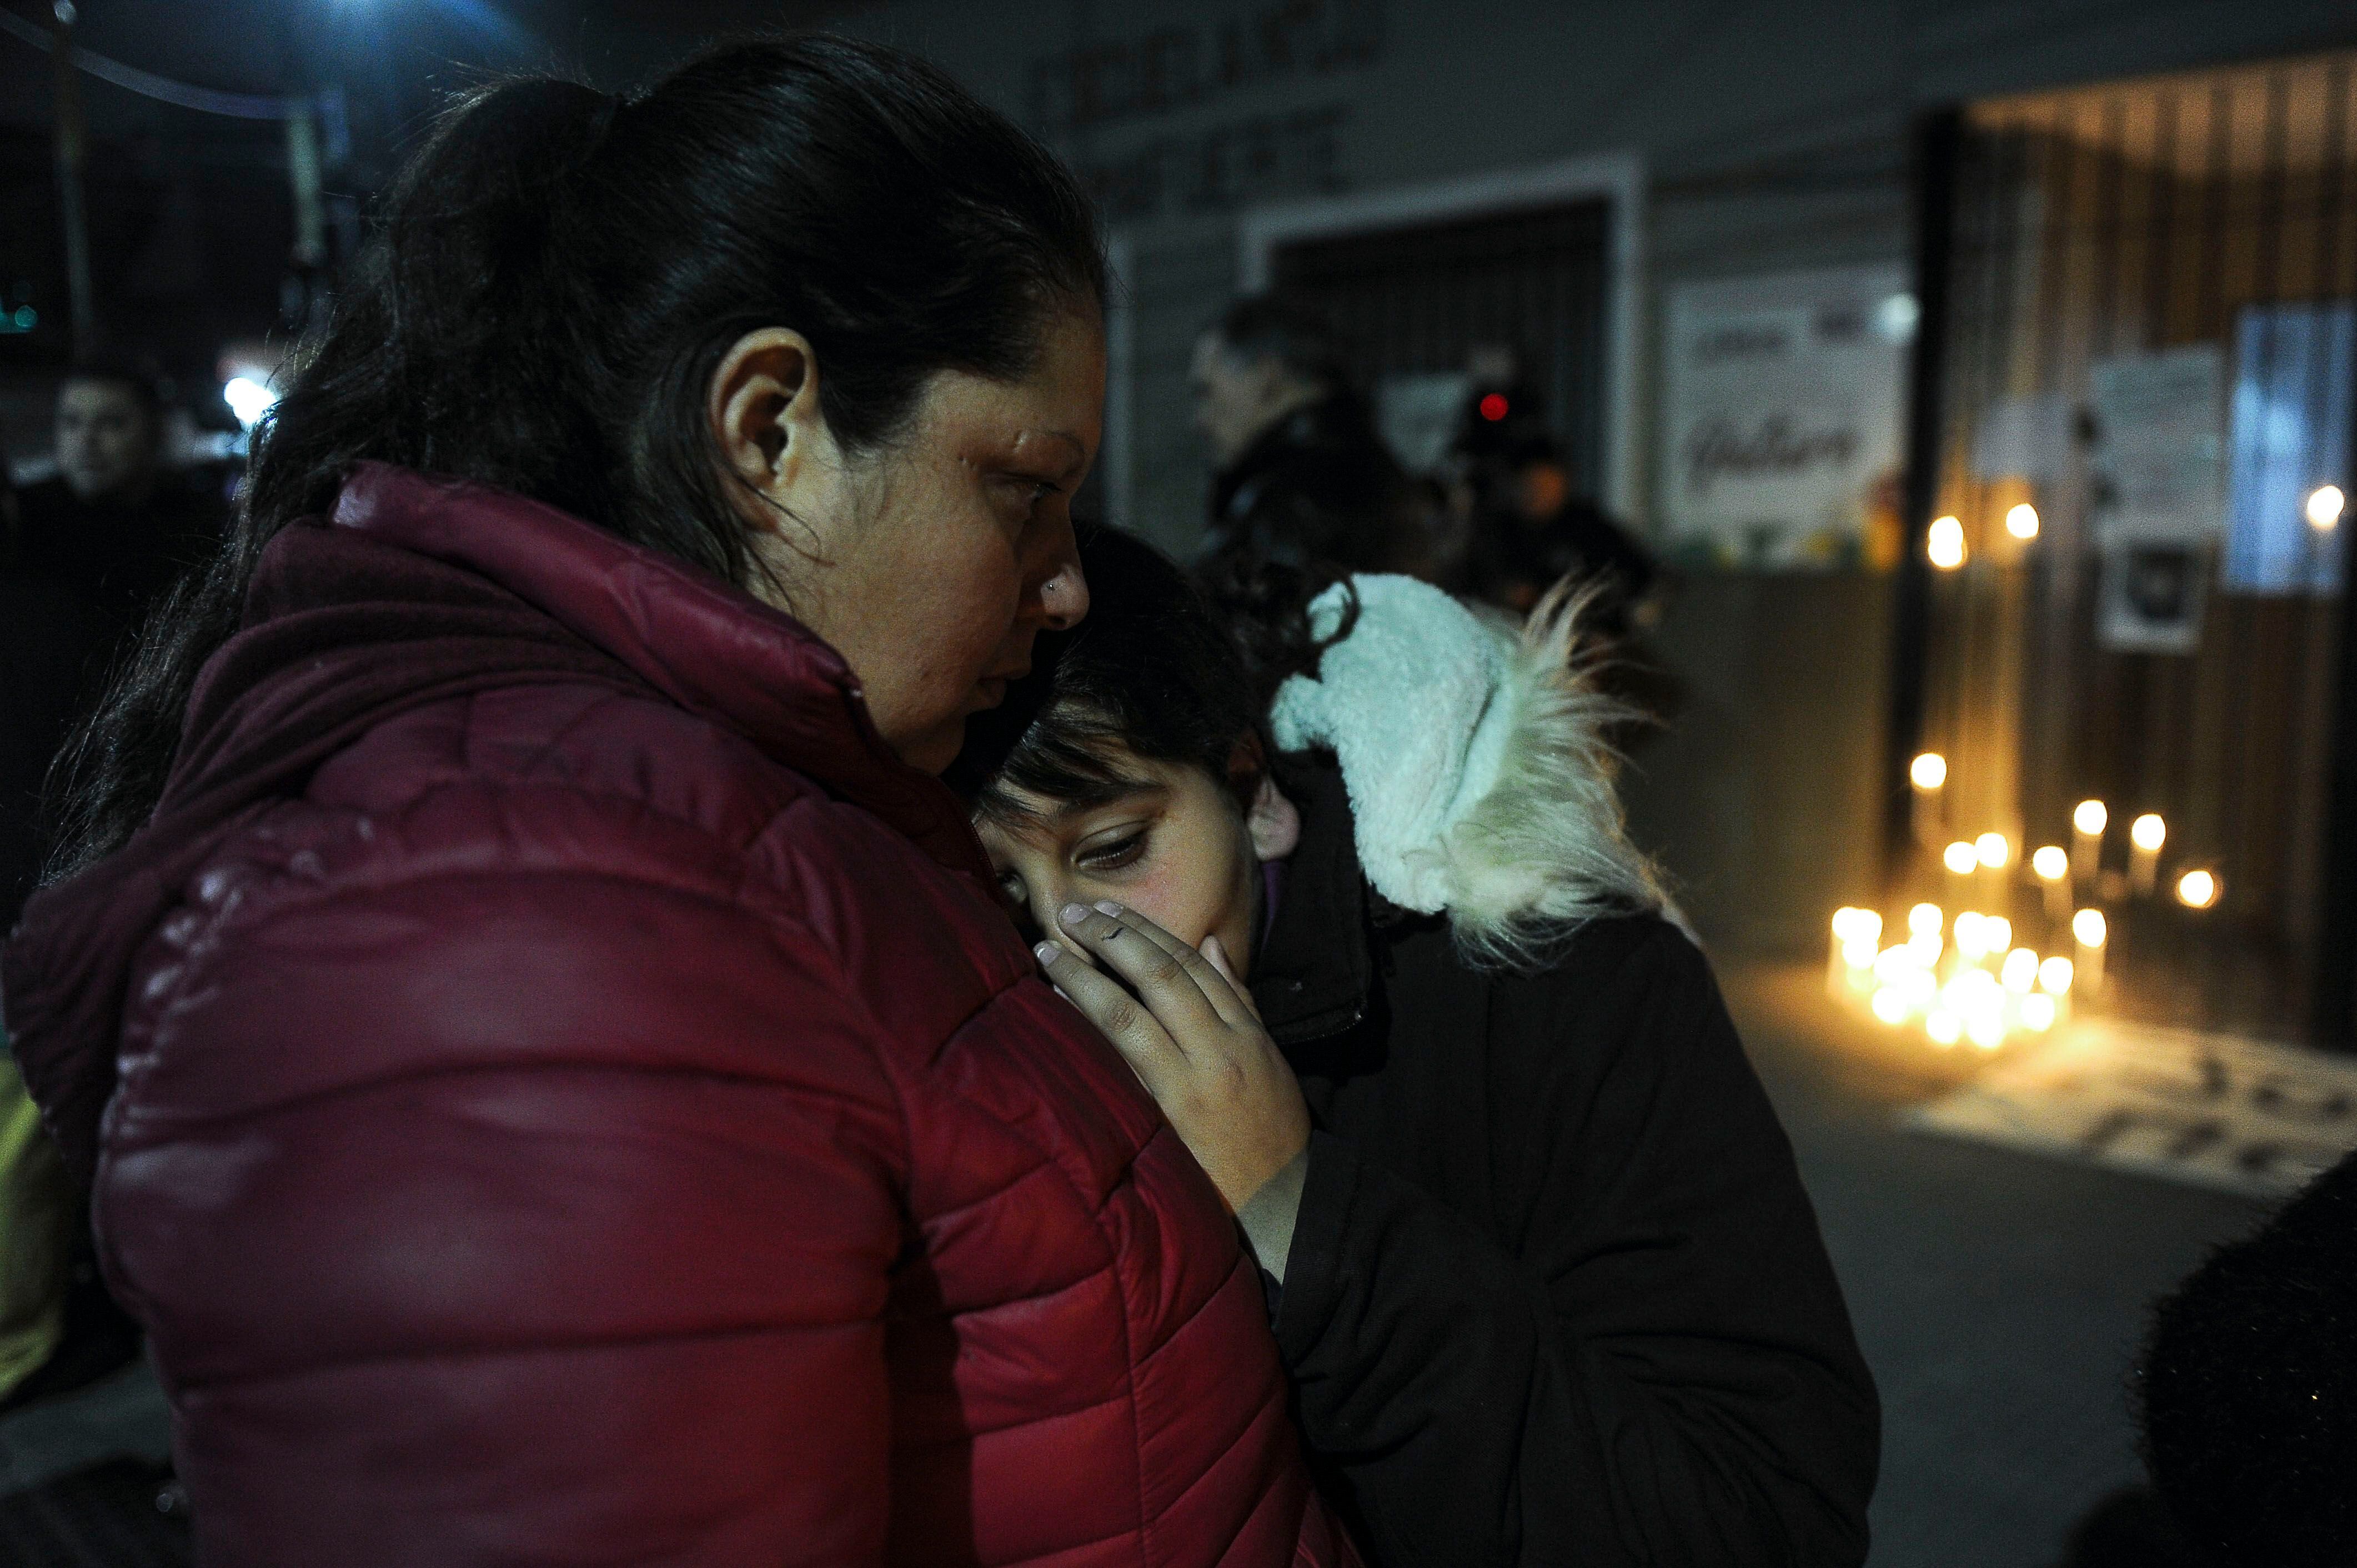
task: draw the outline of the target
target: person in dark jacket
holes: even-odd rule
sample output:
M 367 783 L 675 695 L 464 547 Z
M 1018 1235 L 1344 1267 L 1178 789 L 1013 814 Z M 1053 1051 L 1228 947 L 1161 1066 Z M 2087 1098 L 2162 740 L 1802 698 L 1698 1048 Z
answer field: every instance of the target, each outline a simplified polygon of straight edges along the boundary
M 239 1564 L 1017 1564 L 1348 1568 L 1358 1560 L 1307 1472 L 1255 1276 L 1213 1187 L 1107 1044 L 1053 994 L 999 913 L 963 805 L 936 778 L 1047 630 L 1088 610 L 1068 509 L 1101 435 L 1104 270 L 1093 210 L 1068 169 L 933 66 L 881 46 L 810 36 L 721 46 L 626 99 L 547 78 L 490 84 L 463 98 L 414 156 L 259 442 L 240 529 L 199 583 L 176 587 L 82 752 L 60 879 L 36 895 L 0 961 L 17 1059 L 70 1171 L 91 1184 L 105 1271 L 151 1335 L 201 1562 Z
M 2357 1153 L 2352 1153 L 2310 1183 L 2254 1235 L 2220 1249 L 2157 1306 L 2134 1384 L 2144 1455 L 2158 1496 L 2205 1561 L 2227 1568 L 2342 1568 L 2357 1561 Z
M 128 360 L 93 359 L 76 365 L 60 385 L 54 408 L 58 475 L 25 489 L 16 554 L 18 567 L 61 584 L 127 629 L 135 628 L 173 580 L 207 560 L 218 546 L 228 519 L 217 473 L 210 469 L 174 471 L 164 465 L 164 403 L 154 381 Z
M 1275 295 L 1239 299 L 1198 340 L 1190 369 L 1197 426 L 1211 456 L 1214 471 L 1208 540 L 1200 569 L 1214 581 L 1232 560 L 1273 561 L 1324 577 L 1357 571 L 1408 571 L 1421 568 L 1431 543 L 1419 493 L 1377 433 L 1366 401 L 1354 390 L 1336 334 L 1316 312 Z
M 1573 629 L 1560 602 L 1544 606 L 1517 645 L 1423 583 L 1362 576 L 1319 605 L 1317 672 L 1286 682 L 1264 726 L 1248 668 L 1175 569 L 1141 543 L 1107 532 L 1083 547 L 1097 607 L 1086 627 L 1042 640 L 1037 670 L 976 725 L 951 779 L 969 795 L 1011 911 L 1038 937 L 1045 970 L 1120 1045 L 1207 1169 L 1275 1170 L 1256 1187 L 1226 1187 L 1271 1289 L 1275 1330 L 1313 1460 L 1379 1564 L 1854 1564 L 1863 1561 L 1879 1430 L 1877 1400 L 1784 1134 L 1744 1055 L 1706 961 L 1624 836 L 1594 731 L 1609 712 L 1566 660 Z

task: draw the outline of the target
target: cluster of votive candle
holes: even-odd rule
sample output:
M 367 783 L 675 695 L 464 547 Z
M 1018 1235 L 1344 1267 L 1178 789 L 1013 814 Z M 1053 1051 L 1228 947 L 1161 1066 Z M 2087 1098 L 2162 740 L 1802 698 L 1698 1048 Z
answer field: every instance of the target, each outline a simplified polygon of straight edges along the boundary
M 2105 803 L 2093 799 L 2081 801 L 2073 811 L 2072 843 L 2067 853 L 2059 843 L 2040 847 L 2031 855 L 2030 867 L 2044 890 L 2049 916 L 2059 920 L 2071 912 L 2073 886 L 2093 888 L 2099 884 L 2104 836 L 2111 818 Z M 2129 825 L 2128 888 L 2137 896 L 2150 896 L 2157 891 L 2161 854 L 2169 837 L 2167 824 L 2158 813 L 2147 812 L 2136 817 Z M 2016 846 L 2002 833 L 1989 831 L 1974 839 L 1949 842 L 1941 854 L 1942 865 L 1954 876 L 2004 873 L 2012 861 Z M 1917 832 L 1933 844 L 1939 841 L 1927 837 L 1940 811 L 1940 800 L 1949 775 L 1947 760 L 1936 752 L 1916 756 L 1909 770 L 1917 802 Z M 2222 888 L 2216 872 L 2206 866 L 2183 870 L 2173 886 L 2178 901 L 2192 910 L 2209 909 L 2218 902 Z
M 1894 1027 L 1914 1026 L 1943 1049 L 1965 1042 L 1992 1052 L 2016 1033 L 2044 1034 L 2064 1019 L 2073 989 L 2100 985 L 2106 929 L 2101 911 L 2081 910 L 2072 922 L 2077 957 L 2046 956 L 2014 943 L 2011 923 L 2007 918 L 1966 909 L 1950 918 L 1940 906 L 1926 901 L 1909 911 L 1905 940 L 1884 946 L 1884 918 L 1871 908 L 1844 908 L 1833 916 L 1828 986 L 1837 1000 L 1863 1003 L 1877 1019 Z

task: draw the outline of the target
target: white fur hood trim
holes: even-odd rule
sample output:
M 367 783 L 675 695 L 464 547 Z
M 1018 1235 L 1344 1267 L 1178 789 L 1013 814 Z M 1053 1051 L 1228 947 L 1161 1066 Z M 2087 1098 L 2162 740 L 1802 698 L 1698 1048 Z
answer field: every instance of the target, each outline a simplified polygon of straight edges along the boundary
M 1596 914 L 1642 910 L 1673 914 L 1648 862 L 1628 842 L 1613 782 L 1615 759 L 1601 728 L 1620 712 L 1572 662 L 1579 600 L 1558 589 L 1533 615 L 1518 639 L 1431 585 L 1402 575 L 1361 575 L 1351 580 L 1360 609 L 1351 634 L 1324 651 L 1317 678 L 1297 676 L 1280 688 L 1270 714 L 1274 738 L 1284 750 L 1322 746 L 1336 754 L 1354 814 L 1357 852 L 1371 885 L 1391 903 L 1423 913 L 1448 912 L 1458 940 L 1474 956 L 1510 965 L 1543 961 L 1548 942 Z M 1338 584 L 1311 605 L 1315 634 L 1331 637 L 1345 612 L 1347 589 Z

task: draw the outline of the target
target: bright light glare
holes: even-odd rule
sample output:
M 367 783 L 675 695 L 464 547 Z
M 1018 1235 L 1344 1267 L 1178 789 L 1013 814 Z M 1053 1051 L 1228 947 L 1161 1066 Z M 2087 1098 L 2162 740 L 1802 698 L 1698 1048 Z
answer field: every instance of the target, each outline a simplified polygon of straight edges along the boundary
M 1875 942 L 1871 939 L 1864 940 L 1852 940 L 1845 942 L 1841 950 L 1846 966 L 1857 969 L 1870 968 L 1876 961 L 1878 955 Z
M 276 403 L 278 394 L 266 385 L 249 377 L 241 375 L 229 380 L 222 388 L 222 398 L 244 429 L 251 431 Z
M 2089 800 L 2081 802 L 2074 810 L 2072 819 L 2074 829 L 2081 834 L 2091 836 L 2100 835 L 2104 832 L 2108 819 L 2107 807 L 2100 800 Z
M 1937 934 L 1944 925 L 1944 915 L 1939 905 L 1924 901 L 1911 908 L 1909 915 L 1908 923 L 1910 932 L 1917 934 Z
M 2103 948 L 2107 937 L 2107 923 L 2102 911 L 2091 908 L 2080 910 L 2074 915 L 2072 927 L 2074 938 L 2081 945 L 2091 949 Z
M 2004 917 L 1991 916 L 1983 924 L 1983 942 L 1986 950 L 1991 952 L 2002 951 L 2010 947 L 2013 934 L 2009 919 Z
M 1993 869 L 2001 869 L 2009 863 L 2012 853 L 2010 843 L 2003 834 L 1993 832 L 1981 834 L 1974 844 L 1975 856 L 1981 865 Z
M 2061 846 L 2046 845 L 2037 850 L 2032 857 L 2032 869 L 2041 880 L 2051 882 L 2061 881 L 2068 873 L 2069 864 L 2067 853 Z
M 2149 853 L 2158 852 L 2166 841 L 2166 827 L 2163 819 L 2157 814 L 2147 813 L 2136 818 L 2130 828 L 2131 843 L 2137 849 Z
M 1896 1025 L 1904 1022 L 1909 1010 L 1907 999 L 1899 989 L 1887 985 L 1876 990 L 1871 1000 L 1871 1007 L 1876 1016 L 1886 1024 Z
M 1943 864 L 1950 872 L 1961 875 L 1973 871 L 1979 863 L 1978 853 L 1974 843 L 1962 841 L 1950 843 L 1943 853 Z
M 1934 567 L 1945 571 L 1958 570 L 1965 562 L 1966 553 L 1964 531 L 1960 521 L 1953 515 L 1944 515 L 1934 520 L 1930 526 L 1927 542 L 1928 559 Z
M 2337 486 L 2326 484 L 2310 492 L 2305 503 L 2305 514 L 2309 526 L 2319 532 L 2329 532 L 2336 526 L 2346 506 L 2346 499 L 2342 490 Z
M 2060 996 L 2069 993 L 2074 976 L 2074 966 L 2071 959 L 2058 955 L 2047 959 L 2039 966 L 2038 978 L 2040 986 L 2048 995 Z
M 1833 934 L 1846 944 L 1864 943 L 1870 946 L 1878 943 L 1883 923 L 1878 912 L 1869 909 L 1845 907 L 1835 914 L 1833 920 Z
M 2037 538 L 2040 531 L 2040 520 L 2035 508 L 2028 503 L 2020 503 L 2007 510 L 2005 521 L 2007 532 L 2016 538 L 2026 542 Z
M 2185 874 L 2178 883 L 2177 895 L 2180 902 L 2191 908 L 2205 909 L 2216 904 L 2220 891 L 2217 877 L 2208 870 L 2194 870 Z
M 1927 792 L 1943 789 L 1948 774 L 1948 764 L 1943 756 L 1935 752 L 1925 752 L 1916 757 L 1910 765 L 1910 777 L 1915 788 Z
M 1983 939 L 1986 918 L 1975 911 L 1964 911 L 1955 916 L 1953 934 L 1958 950 L 1968 957 L 1975 957 L 1989 950 Z
M 2007 1031 L 2002 1014 L 1982 1012 L 1975 1015 L 1968 1026 L 1968 1033 L 1975 1045 L 1985 1050 L 1994 1050 L 2002 1045 Z
M 2020 1004 L 2019 1015 L 2024 1026 L 2034 1032 L 2043 1033 L 2050 1029 L 2056 1021 L 2057 1008 L 2054 997 L 2044 994 L 2033 994 L 2024 999 Z
M 2040 969 L 2038 955 L 2028 948 L 2017 948 L 2010 951 L 2004 961 L 1999 976 L 2006 989 L 2018 994 L 2025 994 L 2035 989 Z
M 1957 1015 L 1951 1011 L 1943 1009 L 1932 1012 L 1925 1020 L 1926 1032 L 1933 1042 L 1944 1047 L 1954 1046 L 1963 1036 L 1963 1025 Z

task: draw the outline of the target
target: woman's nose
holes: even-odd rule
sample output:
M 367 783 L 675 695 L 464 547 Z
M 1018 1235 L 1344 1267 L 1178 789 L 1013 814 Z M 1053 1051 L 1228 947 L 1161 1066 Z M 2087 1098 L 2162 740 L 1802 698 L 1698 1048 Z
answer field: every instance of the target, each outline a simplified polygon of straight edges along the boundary
M 1046 625 L 1051 629 L 1065 630 L 1078 624 L 1086 615 L 1091 602 L 1088 585 L 1076 549 L 1067 550 L 1039 588 Z

